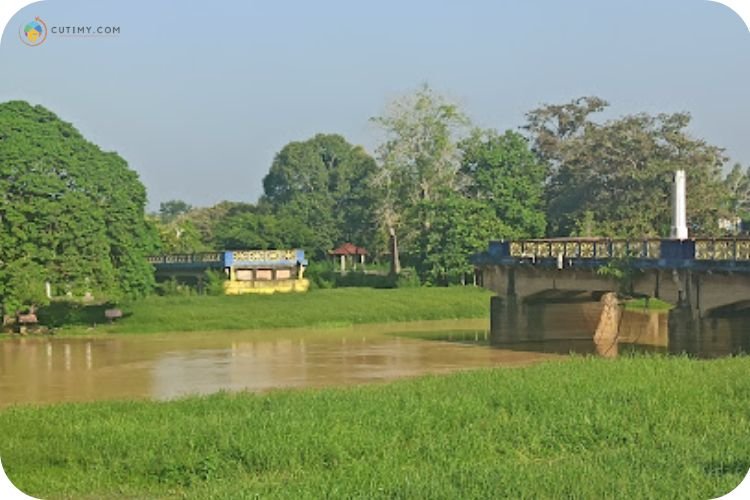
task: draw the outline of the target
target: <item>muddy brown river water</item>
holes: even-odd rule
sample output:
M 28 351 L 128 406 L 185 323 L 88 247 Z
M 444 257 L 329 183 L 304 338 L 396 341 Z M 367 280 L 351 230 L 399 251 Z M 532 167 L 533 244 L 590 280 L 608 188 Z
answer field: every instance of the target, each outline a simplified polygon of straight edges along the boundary
M 361 326 L 328 330 L 285 330 L 155 335 L 133 335 L 95 339 L 73 338 L 16 338 L 0 341 L 0 407 L 18 403 L 38 403 L 133 398 L 167 399 L 188 394 L 205 394 L 223 390 L 246 390 L 259 392 L 279 388 L 331 386 L 390 380 L 429 373 L 441 373 L 476 367 L 523 364 L 556 357 L 550 354 L 490 349 L 479 345 L 421 338 L 425 335 L 467 338 L 486 338 L 487 320 L 473 320 Z
M 29 337 L 0 340 L 0 408 L 15 404 L 143 398 L 163 400 L 190 394 L 206 394 L 223 390 L 260 392 L 281 388 L 324 387 L 385 381 L 431 373 L 443 373 L 473 368 L 522 365 L 552 359 L 563 359 L 570 351 L 612 356 L 635 349 L 668 352 L 685 350 L 695 355 L 712 356 L 748 352 L 750 336 L 746 321 L 719 320 L 708 324 L 697 339 L 671 334 L 666 314 L 625 313 L 618 336 L 597 344 L 593 341 L 589 315 L 585 311 L 562 307 L 547 307 L 533 316 L 541 329 L 533 329 L 521 338 L 495 338 L 487 320 L 436 321 L 398 324 L 365 325 L 327 330 L 298 329 L 238 332 L 178 333 L 160 335 L 127 335 L 98 338 L 55 338 Z

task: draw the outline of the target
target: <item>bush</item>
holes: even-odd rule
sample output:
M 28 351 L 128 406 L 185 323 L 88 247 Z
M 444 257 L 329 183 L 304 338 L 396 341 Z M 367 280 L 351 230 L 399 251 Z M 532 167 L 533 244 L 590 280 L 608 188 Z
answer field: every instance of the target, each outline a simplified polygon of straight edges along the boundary
M 305 277 L 310 281 L 311 289 L 329 289 L 334 287 L 334 276 L 333 267 L 330 262 L 325 261 L 323 262 L 311 262 L 305 272 Z
M 395 283 L 395 288 L 412 288 L 421 286 L 421 282 L 418 275 L 416 269 L 412 268 L 405 268 L 401 270 L 401 273 L 397 277 Z
M 40 325 L 57 328 L 58 327 L 75 325 L 80 326 L 89 326 L 106 322 L 104 311 L 116 306 L 114 302 L 107 302 L 100 304 L 85 304 L 80 301 L 70 300 L 55 300 L 48 305 L 40 308 L 37 313 Z
M 205 271 L 205 294 L 214 296 L 224 295 L 224 284 L 227 279 L 226 274 L 220 271 L 210 269 Z
M 312 289 L 325 289 L 347 287 L 357 287 L 383 289 L 420 287 L 421 283 L 415 269 L 411 267 L 404 268 L 397 278 L 384 272 L 377 273 L 361 271 L 349 271 L 343 274 L 338 272 L 338 268 L 330 262 L 317 262 L 309 264 L 305 276 L 310 280 Z
M 174 278 L 162 282 L 157 285 L 157 290 L 159 295 L 168 296 L 189 296 L 196 295 L 197 293 L 194 287 L 180 282 Z

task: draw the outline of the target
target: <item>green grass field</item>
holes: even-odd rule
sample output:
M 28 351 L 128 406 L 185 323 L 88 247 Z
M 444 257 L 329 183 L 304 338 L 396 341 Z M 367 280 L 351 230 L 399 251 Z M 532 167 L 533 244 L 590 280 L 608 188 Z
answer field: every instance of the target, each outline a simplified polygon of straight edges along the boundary
M 452 287 L 448 288 L 412 288 L 390 289 L 350 288 L 317 290 L 301 294 L 288 294 L 229 296 L 148 297 L 142 300 L 121 306 L 126 316 L 112 325 L 104 323 L 104 309 L 108 306 L 87 306 L 64 304 L 55 304 L 39 313 L 40 322 L 55 327 L 57 334 L 142 333 L 267 329 L 271 328 L 348 326 L 352 324 L 489 317 L 489 302 L 490 292 L 474 287 Z
M 111 333 L 156 333 L 198 331 L 246 330 L 301 327 L 324 328 L 358 324 L 489 317 L 489 299 L 492 292 L 472 287 L 435 288 L 422 287 L 394 289 L 346 288 L 316 290 L 302 294 L 290 294 L 231 296 L 151 296 L 141 300 L 120 305 L 125 314 L 124 318 L 111 325 L 104 320 L 104 310 L 112 305 L 84 305 L 80 303 L 55 302 L 39 311 L 40 322 L 59 335 L 85 335 L 92 336 Z M 631 310 L 665 311 L 671 308 L 670 304 L 654 299 L 647 302 L 642 299 L 625 301 L 625 308 Z M 0 333 L 0 339 L 8 336 Z
M 28 494 L 45 498 L 140 498 L 163 497 L 220 498 L 276 497 L 283 498 L 658 498 L 709 499 L 726 493 L 738 485 L 750 466 L 750 358 L 740 357 L 708 361 L 660 357 L 638 357 L 613 360 L 581 358 L 526 367 L 484 370 L 352 388 L 277 392 L 266 395 L 224 394 L 165 402 L 111 402 L 11 408 L 0 412 L 0 456 L 11 480 Z

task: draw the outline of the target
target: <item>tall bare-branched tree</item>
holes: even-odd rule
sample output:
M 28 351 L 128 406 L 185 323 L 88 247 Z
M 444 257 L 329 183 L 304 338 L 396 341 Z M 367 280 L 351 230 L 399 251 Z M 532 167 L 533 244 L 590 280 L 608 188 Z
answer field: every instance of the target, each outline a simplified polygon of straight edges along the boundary
M 468 129 L 469 120 L 456 104 L 437 94 L 428 85 L 423 85 L 415 92 L 393 101 L 382 116 L 371 118 L 386 132 L 385 140 L 377 150 L 378 170 L 372 178 L 372 186 L 377 195 L 377 213 L 379 227 L 388 235 L 391 255 L 391 273 L 400 273 L 400 265 L 398 237 L 413 245 L 420 231 L 430 228 L 430 220 L 426 212 L 419 209 L 423 204 L 437 201 L 453 191 L 459 181 L 460 153 L 456 140 Z

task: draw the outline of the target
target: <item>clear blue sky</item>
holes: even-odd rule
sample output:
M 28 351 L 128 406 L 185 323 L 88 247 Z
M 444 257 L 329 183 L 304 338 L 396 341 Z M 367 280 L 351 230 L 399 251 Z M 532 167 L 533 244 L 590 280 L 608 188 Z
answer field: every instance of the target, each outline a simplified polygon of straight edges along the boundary
M 425 82 L 459 102 L 478 125 L 502 129 L 522 126 L 525 112 L 543 103 L 560 103 L 584 95 L 598 95 L 613 103 L 608 117 L 637 112 L 688 111 L 693 115 L 692 133 L 726 149 L 732 160 L 750 166 L 750 34 L 740 19 L 724 6 L 702 0 L 534 0 L 398 1 L 356 2 L 350 1 L 206 2 L 200 8 L 183 1 L 101 1 L 52 0 L 27 7 L 13 18 L 0 44 L 0 102 L 18 98 L 47 106 L 104 149 L 118 151 L 139 173 L 148 190 L 151 210 L 163 201 L 178 198 L 203 207 L 225 199 L 254 202 L 262 192 L 262 180 L 276 152 L 289 141 L 305 139 L 318 132 L 338 133 L 372 151 L 379 135 L 367 119 L 382 112 L 387 102 Z M 51 27 L 73 25 L 120 25 L 119 38 L 50 38 L 35 49 L 20 44 L 17 28 L 38 15 Z

